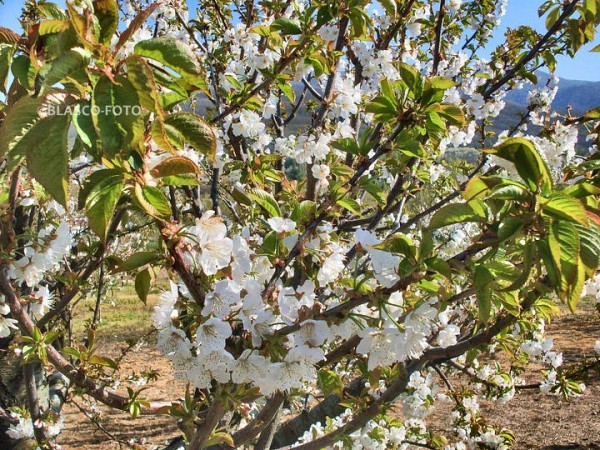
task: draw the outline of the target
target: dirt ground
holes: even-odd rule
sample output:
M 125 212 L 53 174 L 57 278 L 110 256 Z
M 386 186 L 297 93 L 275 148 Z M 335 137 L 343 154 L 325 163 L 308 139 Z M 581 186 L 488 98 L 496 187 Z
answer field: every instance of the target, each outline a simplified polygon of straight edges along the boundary
M 481 402 L 482 408 L 491 422 L 512 430 L 518 439 L 514 449 L 564 450 L 577 449 L 600 450 L 600 379 L 596 376 L 587 381 L 587 388 L 582 397 L 568 402 L 556 396 L 543 396 L 536 390 L 519 391 L 513 400 L 503 406 Z M 145 440 L 132 448 L 150 450 L 161 446 L 179 434 L 174 420 L 166 416 L 132 418 L 127 415 L 102 408 L 101 430 L 89 420 L 72 404 L 66 404 L 65 409 L 65 427 L 58 441 L 64 450 L 110 450 L 131 448 L 127 443 L 131 438 L 143 436 Z M 547 334 L 555 337 L 555 347 L 564 354 L 565 364 L 580 361 L 582 355 L 593 356 L 594 341 L 600 338 L 600 316 L 590 309 L 575 315 L 567 314 L 553 322 Z M 157 370 L 160 376 L 143 395 L 151 400 L 169 400 L 173 392 L 182 394 L 185 388 L 173 379 L 173 374 L 169 364 L 152 345 L 148 344 L 137 351 L 129 353 L 123 362 L 122 375 L 152 369 Z M 442 407 L 434 412 L 428 421 L 435 430 L 443 430 L 450 420 L 448 411 Z M 104 354 L 115 357 L 123 345 L 113 343 L 103 346 Z

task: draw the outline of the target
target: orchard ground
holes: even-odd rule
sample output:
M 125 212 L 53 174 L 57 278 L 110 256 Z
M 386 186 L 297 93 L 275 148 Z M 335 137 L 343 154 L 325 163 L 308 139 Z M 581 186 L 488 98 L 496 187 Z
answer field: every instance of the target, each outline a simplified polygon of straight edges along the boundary
M 481 400 L 482 409 L 491 422 L 512 430 L 517 438 L 515 449 L 574 450 L 600 450 L 600 378 L 595 375 L 586 382 L 587 388 L 582 397 L 568 401 L 556 396 L 540 395 L 537 389 L 519 391 L 513 399 L 505 405 Z M 150 318 L 157 296 L 151 296 L 146 306 L 141 303 L 133 290 L 127 289 L 114 298 L 113 305 L 103 309 L 104 317 L 98 331 L 99 354 L 117 359 L 130 346 L 129 339 L 146 333 L 146 340 L 129 349 L 123 359 L 119 372 L 123 392 L 128 377 L 155 370 L 159 378 L 149 383 L 142 395 L 151 400 L 164 400 L 172 398 L 175 392 L 184 393 L 185 386 L 174 379 L 171 365 L 153 345 L 155 339 Z M 99 406 L 102 416 L 98 425 L 93 424 L 80 410 L 81 400 L 76 398 L 75 403 L 68 402 L 64 409 L 65 427 L 58 441 L 64 450 L 81 450 L 148 449 L 163 448 L 165 443 L 180 434 L 172 418 L 165 416 L 132 418 L 127 414 Z M 575 315 L 566 311 L 549 325 L 547 335 L 554 337 L 557 351 L 562 351 L 566 364 L 576 363 L 584 355 L 593 356 L 594 341 L 600 337 L 600 317 L 591 303 L 585 303 Z M 438 403 L 427 421 L 434 431 L 449 430 L 451 404 Z M 80 302 L 77 308 L 74 335 L 83 335 L 83 323 L 92 316 L 93 300 Z M 127 444 L 134 437 L 146 439 L 132 447 Z M 526 382 L 534 382 L 535 372 L 526 372 Z

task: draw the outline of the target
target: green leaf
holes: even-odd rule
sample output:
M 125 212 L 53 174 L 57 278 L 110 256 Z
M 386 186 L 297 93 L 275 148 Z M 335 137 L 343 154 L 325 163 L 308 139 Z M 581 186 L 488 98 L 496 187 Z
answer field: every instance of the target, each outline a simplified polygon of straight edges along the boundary
M 600 106 L 589 110 L 584 114 L 583 118 L 583 122 L 586 122 L 600 119 Z M 593 49 L 592 51 L 600 51 L 600 44 L 599 46 Z M 595 49 L 598 48 L 598 50 Z
M 81 352 L 75 348 L 71 347 L 65 347 L 62 349 L 62 353 L 69 356 L 73 357 L 77 359 L 81 359 Z
M 315 202 L 308 200 L 304 200 L 296 206 L 292 213 L 290 219 L 299 224 L 305 224 L 312 220 L 315 216 L 317 207 Z
M 68 135 L 70 120 L 70 115 L 56 115 L 40 120 L 19 143 L 26 149 L 27 165 L 28 169 L 33 176 L 55 200 L 66 208 L 68 200 L 69 156 L 68 151 Z
M 92 5 L 88 3 L 87 8 L 83 7 L 80 11 L 76 8 L 74 2 L 67 2 L 66 4 L 70 19 L 71 27 L 75 32 L 82 43 L 91 50 L 99 47 L 98 41 L 99 27 L 98 19 L 94 15 L 89 13 L 92 8 Z
M 484 202 L 480 199 L 476 199 L 469 201 L 467 204 L 470 206 L 474 213 L 482 219 L 486 220 L 488 215 L 487 206 L 485 202 Z
M 274 197 L 266 191 L 257 188 L 249 191 L 248 196 L 261 206 L 269 215 L 271 217 L 281 217 L 281 212 L 278 204 Z
M 252 206 L 252 200 L 243 190 L 236 186 L 233 186 L 232 192 L 232 196 L 236 202 L 237 202 L 241 205 Z
M 566 195 L 577 198 L 584 198 L 589 196 L 593 196 L 600 195 L 600 187 L 599 187 L 587 182 L 580 182 L 565 189 L 563 192 Z
M 572 312 L 574 313 L 576 309 L 578 303 L 581 298 L 583 291 L 585 283 L 585 269 L 584 265 L 581 261 L 580 258 L 576 267 L 576 273 L 574 281 L 569 287 L 567 294 L 567 304 Z
M 552 286 L 558 290 L 560 283 L 560 268 L 556 266 L 552 253 L 550 246 L 549 240 L 538 240 L 536 243 L 537 251 L 540 256 L 542 260 Z
M 454 81 L 448 78 L 439 76 L 434 77 L 428 80 L 432 87 L 436 89 L 446 90 L 451 88 L 457 85 Z
M 520 231 L 524 228 L 524 223 L 522 219 L 515 217 L 510 217 L 510 216 L 503 219 L 498 228 L 498 241 L 503 242 L 507 240 L 512 239 L 520 235 Z
M 483 150 L 487 153 L 493 154 L 514 164 L 520 176 L 532 190 L 537 191 L 540 187 L 543 193 L 550 190 L 552 186 L 552 179 L 548 167 L 539 154 L 533 144 L 529 140 L 522 138 L 510 138 L 501 143 L 500 145 L 492 149 Z
M 362 148 L 357 141 L 353 138 L 342 138 L 332 142 L 330 145 L 334 148 L 338 150 L 343 151 L 355 155 L 363 155 L 369 152 L 369 148 Z
M 397 13 L 397 5 L 395 0 L 378 0 L 380 4 L 381 4 L 385 11 L 387 16 L 390 18 L 392 18 L 396 17 Z
M 586 210 L 581 201 L 576 198 L 560 194 L 556 194 L 550 200 L 542 199 L 538 201 L 542 206 L 543 212 L 548 215 L 557 218 L 579 223 L 585 226 L 588 224 L 588 218 Z
M 279 80 L 277 84 L 278 87 L 288 100 L 293 104 L 295 103 L 295 92 L 293 87 L 289 82 L 288 80 Z
M 160 219 L 169 219 L 171 214 L 171 210 L 169 202 L 167 198 L 161 190 L 152 186 L 141 186 L 136 184 L 134 190 L 134 198 L 140 208 L 151 216 Z
M 577 287 L 581 274 L 580 272 L 585 270 L 581 267 L 580 256 L 580 243 L 579 234 L 573 223 L 563 220 L 554 220 L 550 226 L 548 237 L 549 246 L 555 265 L 558 270 L 560 278 L 559 293 L 562 299 L 569 302 L 569 304 L 573 303 L 571 296 L 573 289 Z
M 90 227 L 103 242 L 106 240 L 106 235 L 117 204 L 124 189 L 124 177 L 122 172 L 114 169 L 104 169 L 93 173 L 89 176 L 85 183 L 79 198 L 79 203 L 84 205 Z
M 531 200 L 531 196 L 529 192 L 522 187 L 512 184 L 502 184 L 492 188 L 490 193 L 486 197 L 487 201 L 488 200 L 517 201 L 521 202 Z
M 180 175 L 174 175 L 162 177 L 161 180 L 162 184 L 168 186 L 199 186 L 200 183 L 197 176 L 188 174 L 184 174 Z
M 417 249 L 411 238 L 402 233 L 397 233 L 390 236 L 380 243 L 372 247 L 374 248 L 388 252 L 404 255 L 412 260 L 416 260 Z
M 334 371 L 325 369 L 318 370 L 318 385 L 325 397 L 336 394 L 340 397 L 343 393 L 344 384 L 339 374 Z
M 374 114 L 377 121 L 382 122 L 386 122 L 395 120 L 397 113 L 397 107 L 393 99 L 386 96 L 378 96 L 369 103 L 368 103 L 366 107 L 366 111 Z
M 89 358 L 88 362 L 89 364 L 112 368 L 112 369 L 116 369 L 118 366 L 116 362 L 110 358 L 97 355 L 93 355 Z
M 352 168 L 344 164 L 341 163 L 330 166 L 331 173 L 336 176 L 338 180 L 347 180 L 351 178 L 355 173 Z
M 218 444 L 223 444 L 227 447 L 231 448 L 235 448 L 235 442 L 231 434 L 224 432 L 221 431 L 217 432 L 213 432 L 205 443 L 206 447 L 217 446 L 221 446 Z
M 270 231 L 272 232 L 267 233 L 265 237 L 261 246 L 261 251 L 260 255 L 273 256 L 277 256 L 279 252 L 280 248 L 280 240 L 275 231 Z
M 99 21 L 100 31 L 99 41 L 104 44 L 108 45 L 110 42 L 117 29 L 119 21 L 119 17 L 117 0 L 93 0 L 93 3 L 95 14 Z
M 124 261 L 117 265 L 112 271 L 112 273 L 117 273 L 121 272 L 134 270 L 139 268 L 147 264 L 151 264 L 161 260 L 162 256 L 156 252 L 146 251 L 141 251 L 133 254 Z
M 518 290 L 522 288 L 529 279 L 533 266 L 533 259 L 535 247 L 533 242 L 528 242 L 523 248 L 523 261 L 520 267 L 516 277 L 512 274 L 508 277 L 509 281 L 512 277 L 512 282 L 509 286 L 499 290 L 501 292 L 513 292 Z
M 445 260 L 441 258 L 433 257 L 431 258 L 427 258 L 424 262 L 428 269 L 432 270 L 442 275 L 452 281 L 452 269 L 449 263 Z
M 74 48 L 65 52 L 59 56 L 48 65 L 46 70 L 42 69 L 39 74 L 45 79 L 43 83 L 45 87 L 49 87 L 66 79 L 76 72 L 86 68 L 89 63 L 92 54 L 89 51 L 82 48 Z
M 503 308 L 510 314 L 515 317 L 519 317 L 521 313 L 521 305 L 519 299 L 519 290 L 511 290 L 497 293 L 497 298 L 500 302 Z
M 378 179 L 374 177 L 371 178 L 363 177 L 359 180 L 359 187 L 363 189 L 371 195 L 379 205 L 385 205 L 386 201 L 386 197 L 381 185 Z
M 354 214 L 359 215 L 361 214 L 360 206 L 354 199 L 348 198 L 341 198 L 335 203 L 338 205 L 349 211 Z
M 99 132 L 103 152 L 109 159 L 120 153 L 127 157 L 130 149 L 135 148 L 142 142 L 144 133 L 144 122 L 140 112 L 141 107 L 139 98 L 134 87 L 128 79 L 122 76 L 116 76 L 114 84 L 107 76 L 103 75 L 98 81 L 94 89 L 92 103 L 92 118 Z
M 593 277 L 600 263 L 600 226 L 591 221 L 588 227 L 584 227 L 579 224 L 574 224 L 574 225 L 578 232 L 580 237 L 580 254 L 581 260 L 585 267 L 588 276 Z
M 468 204 L 457 204 L 452 204 L 446 205 L 436 212 L 431 219 L 428 228 L 433 229 L 439 228 L 454 224 L 466 222 L 481 222 L 482 218 L 478 216 Z
M 438 113 L 442 118 L 446 119 L 449 124 L 460 127 L 466 122 L 463 110 L 459 106 L 451 104 L 440 104 Z
M 82 143 L 88 147 L 96 154 L 98 136 L 92 120 L 91 111 L 91 104 L 87 102 L 76 105 L 73 112 L 72 121 L 78 136 Z
M 191 146 L 212 160 L 216 157 L 217 141 L 216 135 L 214 129 L 206 121 L 196 114 L 185 112 L 180 112 L 165 116 L 164 120 L 166 135 L 170 142 L 176 147 L 183 150 L 186 144 Z M 155 138 L 160 131 L 153 127 L 152 134 Z
M 40 119 L 38 111 L 45 101 L 45 97 L 31 97 L 26 95 L 22 97 L 13 105 L 6 110 L 6 116 L 2 122 L 0 129 L 0 159 L 14 150 L 24 155 L 24 150 L 16 149 L 22 139 L 28 132 Z
M 461 193 L 463 198 L 468 202 L 475 199 L 483 199 L 488 194 L 492 187 L 496 184 L 498 179 L 488 177 L 476 176 L 469 180 L 465 188 Z
M 125 61 L 127 68 L 128 78 L 135 89 L 139 97 L 141 105 L 150 111 L 158 113 L 161 119 L 163 114 L 158 90 L 153 72 L 147 62 L 142 58 L 136 55 L 130 55 Z
M 49 2 L 41 2 L 36 5 L 39 12 L 45 16 L 50 18 L 59 19 L 66 19 L 67 17 L 64 11 L 63 7 L 62 7 L 55 3 Z
M 12 62 L 12 58 L 15 48 L 13 45 L 4 44 L 0 44 L 0 92 L 6 93 L 6 85 L 8 77 L 10 67 Z
M 135 289 L 138 296 L 143 303 L 146 304 L 148 296 L 154 276 L 150 268 L 146 268 L 138 273 L 135 279 Z
M 551 10 L 548 14 L 545 21 L 546 29 L 549 30 L 555 24 L 561 13 L 561 6 L 557 6 Z
M 21 54 L 14 57 L 11 68 L 11 71 L 15 79 L 25 88 L 31 91 L 34 87 L 35 79 L 37 75 L 37 71 L 35 67 L 31 64 L 31 60 L 25 55 Z
M 426 128 L 427 132 L 435 136 L 439 135 L 443 133 L 447 130 L 446 123 L 438 113 L 434 111 L 429 111 L 426 116 Z
M 182 75 L 201 75 L 201 70 L 196 56 L 186 44 L 176 38 L 162 37 L 145 40 L 137 43 L 134 48 L 135 54 L 157 61 L 176 71 Z
M 431 256 L 434 250 L 434 243 L 432 234 L 430 230 L 426 229 L 422 229 L 421 234 L 421 240 L 419 250 L 419 260 L 423 261 Z
M 297 22 L 290 19 L 284 17 L 280 17 L 271 23 L 270 28 L 275 31 L 279 31 L 283 35 L 297 35 L 302 34 L 302 30 L 301 26 Z
M 62 32 L 69 28 L 70 22 L 66 20 L 52 19 L 40 22 L 38 32 L 40 36 L 44 36 Z
M 400 75 L 402 79 L 407 86 L 410 92 L 412 93 L 414 98 L 419 97 L 421 93 L 422 85 L 421 87 L 422 79 L 420 73 L 413 67 L 407 63 L 401 62 L 399 65 L 399 69 Z

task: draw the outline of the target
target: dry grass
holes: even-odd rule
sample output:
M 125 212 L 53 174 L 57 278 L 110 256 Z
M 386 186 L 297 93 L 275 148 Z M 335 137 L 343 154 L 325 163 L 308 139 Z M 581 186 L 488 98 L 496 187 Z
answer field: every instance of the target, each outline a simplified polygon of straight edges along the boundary
M 141 301 L 132 286 L 125 286 L 117 288 L 111 288 L 102 299 L 101 318 L 97 331 L 98 339 L 109 342 L 121 342 L 141 336 L 152 330 L 151 314 L 158 300 L 160 285 L 151 293 L 146 304 Z M 92 319 L 96 300 L 90 296 L 79 302 L 73 310 L 73 331 L 75 337 L 82 336 Z

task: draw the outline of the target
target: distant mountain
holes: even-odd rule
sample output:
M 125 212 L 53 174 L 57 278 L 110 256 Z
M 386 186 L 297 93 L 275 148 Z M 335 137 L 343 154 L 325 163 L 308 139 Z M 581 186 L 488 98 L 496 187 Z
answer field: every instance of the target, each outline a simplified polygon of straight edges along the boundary
M 600 105 L 600 82 L 564 79 L 560 78 L 558 85 L 559 89 L 552 106 L 553 110 L 564 113 L 568 106 L 572 106 L 572 115 L 581 115 L 586 111 Z M 527 107 L 527 99 L 529 92 L 537 87 L 545 87 L 550 75 L 537 71 L 538 80 L 537 86 L 529 85 L 519 90 L 509 92 L 505 98 L 506 106 L 498 117 L 494 119 L 491 130 L 498 134 L 518 124 Z M 298 111 L 295 118 L 286 129 L 287 133 L 298 133 L 304 128 L 310 125 L 311 115 L 305 108 L 301 107 Z M 202 114 L 213 105 L 205 98 L 201 98 L 196 107 L 196 111 Z M 303 85 L 294 82 L 293 87 L 298 96 L 303 91 Z M 590 144 L 585 142 L 585 136 L 580 134 L 580 146 L 586 147 Z M 535 134 L 540 128 L 529 125 L 529 131 Z M 286 108 L 291 107 L 286 100 Z M 306 98 L 312 99 L 309 93 Z
M 558 92 L 552 106 L 554 110 L 561 112 L 566 111 L 567 107 L 571 105 L 573 114 L 580 114 L 595 107 L 600 106 L 600 82 L 585 81 L 579 80 L 572 80 L 560 78 L 558 85 Z M 506 98 L 506 101 L 521 106 L 527 106 L 527 98 L 528 94 L 534 87 L 530 85 L 523 89 L 509 93 Z M 541 72 L 537 72 L 538 80 L 537 88 L 545 86 L 549 78 L 548 74 Z

